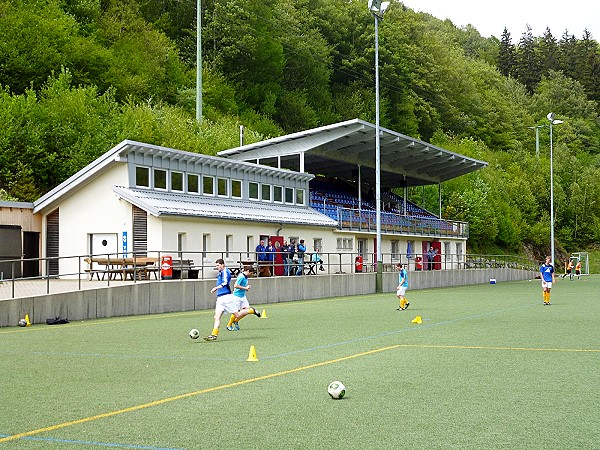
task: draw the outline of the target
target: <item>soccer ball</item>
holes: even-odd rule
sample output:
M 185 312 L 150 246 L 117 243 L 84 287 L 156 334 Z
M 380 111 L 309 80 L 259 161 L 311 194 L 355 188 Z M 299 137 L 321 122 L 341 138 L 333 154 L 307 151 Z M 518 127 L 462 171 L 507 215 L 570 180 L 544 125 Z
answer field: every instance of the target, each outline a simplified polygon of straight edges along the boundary
M 18 324 L 19 327 L 26 327 L 27 325 L 27 323 L 25 319 L 19 319 Z
M 344 384 L 339 381 L 334 381 L 329 384 L 328 389 L 328 393 L 332 399 L 339 399 L 343 398 L 346 392 L 346 388 L 345 388 Z
M 195 329 L 191 329 L 193 330 L 190 330 L 189 335 L 192 339 L 198 339 L 200 335 L 200 334 L 199 330 Z

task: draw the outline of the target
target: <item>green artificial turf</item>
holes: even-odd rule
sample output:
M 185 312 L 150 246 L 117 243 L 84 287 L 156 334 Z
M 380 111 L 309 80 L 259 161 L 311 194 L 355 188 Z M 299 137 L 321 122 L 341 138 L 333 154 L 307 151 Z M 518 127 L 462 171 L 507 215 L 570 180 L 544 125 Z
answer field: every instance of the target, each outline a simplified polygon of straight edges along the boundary
M 218 342 L 189 339 L 189 329 L 198 328 L 203 336 L 212 330 L 212 311 L 130 317 L 72 323 L 66 325 L 0 329 L 1 381 L 0 449 L 82 448 L 264 449 L 536 449 L 598 448 L 600 437 L 600 326 L 600 276 L 592 276 L 573 281 L 561 280 L 552 291 L 552 306 L 543 306 L 539 280 L 408 292 L 409 310 L 399 312 L 394 294 L 348 297 L 265 305 L 267 320 L 249 316 L 241 322 L 241 331 L 227 332 L 224 317 Z M 333 379 L 343 381 L 348 392 L 343 400 L 331 400 L 326 387 Z M 247 362 L 251 346 L 256 349 L 258 361 Z M 422 324 L 410 323 L 419 314 Z

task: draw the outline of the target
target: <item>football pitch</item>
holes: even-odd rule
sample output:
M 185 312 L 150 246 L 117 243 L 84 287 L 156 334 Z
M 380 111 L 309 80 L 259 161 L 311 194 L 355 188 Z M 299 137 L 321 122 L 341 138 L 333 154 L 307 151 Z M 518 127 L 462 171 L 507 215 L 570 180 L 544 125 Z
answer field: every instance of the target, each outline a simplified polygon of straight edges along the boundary
M 240 323 L 241 331 L 227 332 L 223 318 L 218 341 L 191 340 L 187 331 L 197 327 L 203 336 L 212 331 L 212 310 L 76 322 L 64 325 L 0 328 L 1 382 L 0 449 L 94 449 L 98 448 L 151 449 L 557 449 L 600 449 L 600 276 L 594 275 L 577 280 L 560 280 L 552 291 L 551 306 L 542 306 L 540 280 L 406 292 L 411 307 L 399 312 L 394 293 L 262 305 L 250 290 L 249 300 L 268 318 L 246 317 Z M 326 386 L 335 379 L 347 385 L 346 398 L 330 400 Z M 258 361 L 247 361 L 254 345 Z M 420 324 L 410 322 L 418 315 L 423 319 Z

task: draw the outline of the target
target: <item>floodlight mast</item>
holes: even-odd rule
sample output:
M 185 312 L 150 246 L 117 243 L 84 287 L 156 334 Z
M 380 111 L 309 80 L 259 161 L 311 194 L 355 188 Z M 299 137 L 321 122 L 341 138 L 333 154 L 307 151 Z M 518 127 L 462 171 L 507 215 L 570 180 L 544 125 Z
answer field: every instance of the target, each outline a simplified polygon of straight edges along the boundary
M 560 124 L 564 122 L 561 120 L 555 119 L 554 113 L 551 112 L 546 116 L 550 123 L 550 206 L 551 208 L 550 213 L 550 217 L 551 237 L 550 235 L 551 262 L 554 267 L 555 261 L 554 257 L 555 255 L 554 230 L 554 200 L 553 177 L 553 125 Z
M 382 273 L 382 269 L 381 228 L 381 186 L 380 175 L 381 171 L 380 150 L 380 126 L 379 122 L 380 114 L 379 89 L 379 74 L 378 51 L 378 26 L 379 20 L 382 20 L 384 13 L 390 5 L 390 1 L 384 2 L 380 0 L 369 0 L 368 5 L 369 11 L 373 14 L 375 23 L 375 84 L 376 106 L 375 157 L 376 161 L 376 218 L 376 256 L 377 262 L 376 291 L 379 293 L 383 292 Z

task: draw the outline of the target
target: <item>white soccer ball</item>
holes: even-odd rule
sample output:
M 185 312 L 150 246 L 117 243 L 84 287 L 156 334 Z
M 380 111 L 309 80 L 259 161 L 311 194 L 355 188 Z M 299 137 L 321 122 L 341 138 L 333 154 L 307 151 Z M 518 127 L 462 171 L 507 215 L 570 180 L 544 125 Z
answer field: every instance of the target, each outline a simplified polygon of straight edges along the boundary
M 200 335 L 200 334 L 199 330 L 195 329 L 191 329 L 193 330 L 190 330 L 189 335 L 192 339 L 198 339 Z
M 26 320 L 24 319 L 19 319 L 18 324 L 19 327 L 25 327 L 27 324 Z
M 345 388 L 344 384 L 339 381 L 334 381 L 329 384 L 328 389 L 328 393 L 332 399 L 339 399 L 343 398 L 346 392 L 346 388 Z

